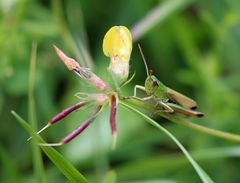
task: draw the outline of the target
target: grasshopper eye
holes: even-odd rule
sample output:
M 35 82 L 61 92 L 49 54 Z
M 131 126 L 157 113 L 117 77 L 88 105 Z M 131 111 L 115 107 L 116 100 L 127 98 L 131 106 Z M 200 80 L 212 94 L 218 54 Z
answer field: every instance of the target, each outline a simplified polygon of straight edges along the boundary
M 157 86 L 158 84 L 156 80 L 153 80 L 152 84 L 153 86 Z

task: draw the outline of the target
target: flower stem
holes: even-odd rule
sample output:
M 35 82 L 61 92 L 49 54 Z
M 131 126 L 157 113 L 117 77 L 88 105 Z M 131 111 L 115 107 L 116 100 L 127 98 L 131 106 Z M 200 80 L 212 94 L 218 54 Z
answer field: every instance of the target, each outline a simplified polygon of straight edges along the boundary
M 240 142 L 240 135 L 230 133 L 214 129 L 210 128 L 197 124 L 194 123 L 184 118 L 181 118 L 180 116 L 168 113 L 158 112 L 156 114 L 161 116 L 173 122 L 186 126 L 190 128 L 206 134 L 221 138 L 229 140 L 234 141 Z M 125 101 L 122 100 L 119 102 L 124 104 L 125 102 L 133 105 L 151 112 L 155 112 L 156 111 L 155 107 L 150 104 L 147 103 L 133 98 L 127 98 L 129 99 L 124 99 Z

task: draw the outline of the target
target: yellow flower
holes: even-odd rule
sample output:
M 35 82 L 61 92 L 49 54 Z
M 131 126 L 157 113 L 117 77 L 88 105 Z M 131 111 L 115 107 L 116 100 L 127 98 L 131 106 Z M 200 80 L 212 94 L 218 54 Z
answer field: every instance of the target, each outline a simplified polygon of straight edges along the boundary
M 114 59 L 115 60 L 122 60 L 128 61 L 130 57 L 132 49 L 132 37 L 130 32 L 127 27 L 123 26 L 115 26 L 111 28 L 110 28 L 108 32 L 106 34 L 103 41 L 103 51 L 106 56 Z
M 103 41 L 103 50 L 104 54 L 108 57 L 110 57 L 110 62 L 109 69 L 113 75 L 115 80 L 117 81 L 119 85 L 123 83 L 123 82 L 127 80 L 129 71 L 129 62 L 131 54 L 132 48 L 132 38 L 131 33 L 126 26 L 112 26 L 106 34 Z

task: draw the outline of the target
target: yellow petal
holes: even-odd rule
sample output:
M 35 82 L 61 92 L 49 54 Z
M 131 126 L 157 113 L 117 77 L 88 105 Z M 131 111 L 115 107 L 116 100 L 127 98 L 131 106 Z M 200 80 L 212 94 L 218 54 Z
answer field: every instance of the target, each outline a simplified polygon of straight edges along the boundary
M 106 56 L 111 58 L 112 59 L 114 58 L 128 61 L 130 57 L 132 49 L 132 37 L 131 33 L 126 26 L 114 26 L 113 27 L 109 29 L 109 30 L 106 34 L 103 41 L 103 51 Z

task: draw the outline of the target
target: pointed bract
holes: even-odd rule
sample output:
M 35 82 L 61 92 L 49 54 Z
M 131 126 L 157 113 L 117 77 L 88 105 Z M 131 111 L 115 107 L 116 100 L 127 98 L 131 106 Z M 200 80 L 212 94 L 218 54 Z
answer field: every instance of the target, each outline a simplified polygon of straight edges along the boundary
M 111 89 L 107 86 L 105 82 L 95 74 L 88 68 L 81 67 L 77 61 L 72 58 L 69 57 L 60 50 L 57 46 L 53 45 L 54 48 L 56 52 L 59 57 L 70 71 L 73 71 L 90 85 L 95 87 L 97 90 L 104 91 L 111 91 Z
M 59 58 L 60 58 L 70 71 L 72 71 L 78 69 L 80 66 L 78 62 L 72 58 L 69 57 L 62 52 L 57 46 L 53 45 L 54 48 Z

